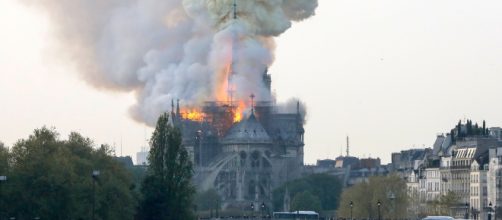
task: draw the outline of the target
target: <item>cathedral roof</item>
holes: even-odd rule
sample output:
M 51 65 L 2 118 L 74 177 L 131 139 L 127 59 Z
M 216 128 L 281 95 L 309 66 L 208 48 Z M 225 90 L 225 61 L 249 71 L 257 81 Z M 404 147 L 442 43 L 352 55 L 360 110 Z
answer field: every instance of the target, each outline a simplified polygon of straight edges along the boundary
M 232 127 L 224 138 L 222 143 L 229 144 L 267 144 L 272 143 L 272 140 L 264 128 L 256 118 L 253 112 L 250 117 L 236 124 Z

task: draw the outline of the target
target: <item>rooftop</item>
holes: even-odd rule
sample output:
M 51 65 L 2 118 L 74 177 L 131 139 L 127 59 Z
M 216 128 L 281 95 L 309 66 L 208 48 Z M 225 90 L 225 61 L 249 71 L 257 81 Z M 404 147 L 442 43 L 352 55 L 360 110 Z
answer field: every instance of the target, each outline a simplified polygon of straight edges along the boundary
M 236 124 L 232 127 L 224 138 L 222 143 L 229 144 L 250 144 L 248 143 L 257 144 L 268 144 L 272 143 L 272 140 L 264 128 L 256 118 L 253 112 L 250 117 Z

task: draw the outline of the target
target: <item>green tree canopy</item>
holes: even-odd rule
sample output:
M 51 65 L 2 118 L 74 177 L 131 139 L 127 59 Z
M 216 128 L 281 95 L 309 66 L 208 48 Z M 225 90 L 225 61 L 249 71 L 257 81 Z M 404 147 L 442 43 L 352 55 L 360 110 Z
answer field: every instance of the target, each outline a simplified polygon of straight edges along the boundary
M 143 182 L 142 187 L 143 198 L 141 203 L 140 214 L 143 219 L 168 220 L 176 220 L 193 219 L 193 206 L 192 201 L 195 190 L 191 183 L 191 178 L 193 173 L 192 166 L 187 153 L 181 142 L 181 134 L 179 129 L 173 128 L 168 122 L 169 114 L 164 114 L 159 117 L 156 128 L 152 135 L 150 142 L 151 150 L 148 158 L 149 163 L 146 176 Z
M 36 217 L 43 219 L 90 219 L 91 215 L 93 199 L 93 179 L 91 175 L 93 170 L 100 170 L 100 175 L 95 183 L 96 219 L 132 219 L 134 215 L 135 205 L 130 174 L 110 156 L 108 147 L 104 146 L 98 149 L 93 149 L 93 142 L 77 133 L 70 133 L 68 140 L 61 140 L 58 133 L 53 129 L 44 128 L 36 129 L 29 138 L 18 141 L 8 154 L 9 160 L 7 175 L 8 179 L 1 190 L 5 190 L 6 209 L 9 213 L 3 213 L 21 219 L 32 219 Z M 0 150 L 0 162 L 4 159 L 5 150 Z
M 318 212 L 321 211 L 321 203 L 319 198 L 308 191 L 304 191 L 306 192 L 301 192 L 296 194 L 293 198 L 291 202 L 291 206 L 292 210 L 305 210 L 314 211 Z
M 339 179 L 333 176 L 325 174 L 314 174 L 309 176 L 289 182 L 278 188 L 273 192 L 274 204 L 274 210 L 278 211 L 282 211 L 283 205 L 283 200 L 286 189 L 288 189 L 290 198 L 294 198 L 298 193 L 302 193 L 307 191 L 319 199 L 321 206 L 321 210 L 334 210 L 338 205 L 339 200 L 342 189 L 342 185 Z M 292 211 L 291 209 L 286 211 Z

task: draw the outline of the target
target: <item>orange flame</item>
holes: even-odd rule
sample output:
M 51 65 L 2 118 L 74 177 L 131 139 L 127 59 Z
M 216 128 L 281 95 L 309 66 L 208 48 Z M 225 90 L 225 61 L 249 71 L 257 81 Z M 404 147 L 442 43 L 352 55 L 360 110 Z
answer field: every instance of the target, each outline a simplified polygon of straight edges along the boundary
M 230 50 L 227 57 L 223 59 L 221 65 L 216 69 L 217 75 L 217 81 L 216 87 L 214 93 L 215 98 L 217 102 L 226 102 L 233 106 L 232 110 L 233 122 L 234 123 L 240 122 L 243 118 L 243 113 L 246 108 L 246 102 L 241 100 L 236 102 L 235 98 L 234 93 L 237 89 L 235 84 L 229 81 L 229 79 L 233 73 L 233 51 L 233 41 L 229 43 L 232 47 L 227 48 Z M 200 118 L 205 118 L 202 112 L 202 117 Z
M 231 60 L 229 60 L 225 67 L 219 72 L 219 79 L 216 92 L 216 100 L 222 102 L 232 102 L 232 104 L 235 102 L 234 97 L 230 97 L 234 94 L 230 94 L 235 91 L 236 91 L 235 85 L 233 84 L 229 84 L 228 79 L 232 71 Z M 243 117 L 243 111 L 244 111 L 246 107 L 244 102 L 239 100 L 237 105 L 233 111 L 233 122 L 236 123 L 241 121 Z
M 244 102 L 243 101 L 239 101 L 239 102 L 234 112 L 234 117 L 233 122 L 236 123 L 241 121 L 242 120 L 243 112 L 244 111 L 246 107 Z
M 237 111 L 234 115 L 234 117 L 233 122 L 236 123 L 241 121 L 242 119 L 242 113 Z
M 199 122 L 204 120 L 205 114 L 199 110 L 195 109 L 184 109 L 183 111 L 182 109 L 181 116 L 184 120 L 185 119 L 193 121 L 199 121 Z
M 235 89 L 235 85 L 232 84 L 229 80 L 234 70 L 233 71 L 234 66 L 233 65 L 235 53 L 234 55 L 234 44 L 235 38 L 229 38 L 227 44 L 228 47 L 225 47 L 226 52 L 224 57 L 220 61 L 220 63 L 215 70 L 217 74 L 217 82 L 214 95 L 215 95 L 216 101 L 231 101 L 232 98 L 230 92 Z

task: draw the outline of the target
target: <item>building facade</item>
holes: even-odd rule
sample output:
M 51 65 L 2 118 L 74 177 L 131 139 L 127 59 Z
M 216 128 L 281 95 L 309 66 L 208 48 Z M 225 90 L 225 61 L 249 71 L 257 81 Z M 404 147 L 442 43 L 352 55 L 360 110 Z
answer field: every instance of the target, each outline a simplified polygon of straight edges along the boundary
M 412 171 L 405 171 L 409 195 L 412 202 L 417 201 L 417 210 L 412 211 L 426 215 L 431 215 L 439 213 L 446 214 L 457 218 L 486 220 L 495 218 L 502 219 L 496 214 L 502 204 L 502 163 L 502 143 L 500 137 L 502 129 L 498 128 L 487 129 L 473 124 L 469 121 L 465 124 L 459 124 L 447 135 L 438 135 L 433 145 L 432 154 L 427 154 L 418 167 Z M 442 198 L 452 198 L 456 201 L 452 204 L 443 204 Z M 402 159 L 395 159 L 398 163 L 393 166 L 403 167 Z M 393 154 L 393 161 L 397 154 Z
M 488 206 L 488 202 L 487 194 L 488 196 L 487 185 L 487 176 L 488 164 L 483 161 L 474 160 L 471 165 L 470 182 L 470 199 L 469 204 L 470 202 L 471 211 L 470 209 L 472 219 L 487 219 L 486 212 L 483 210 Z
M 220 197 L 223 210 L 241 210 L 245 208 L 249 209 L 251 203 L 258 210 L 262 203 L 271 208 L 272 202 L 272 190 L 288 181 L 300 177 L 303 166 L 304 151 L 303 126 L 304 119 L 298 102 L 295 112 L 281 112 L 277 110 L 275 104 L 268 102 L 253 102 L 249 115 L 238 121 L 233 120 L 233 106 L 229 103 L 220 103 L 212 102 L 203 107 L 205 119 L 199 121 L 190 119 L 183 116 L 178 105 L 176 111 L 172 113 L 173 125 L 181 129 L 183 136 L 183 144 L 189 153 L 195 166 L 195 173 L 193 179 L 198 191 L 216 190 Z

